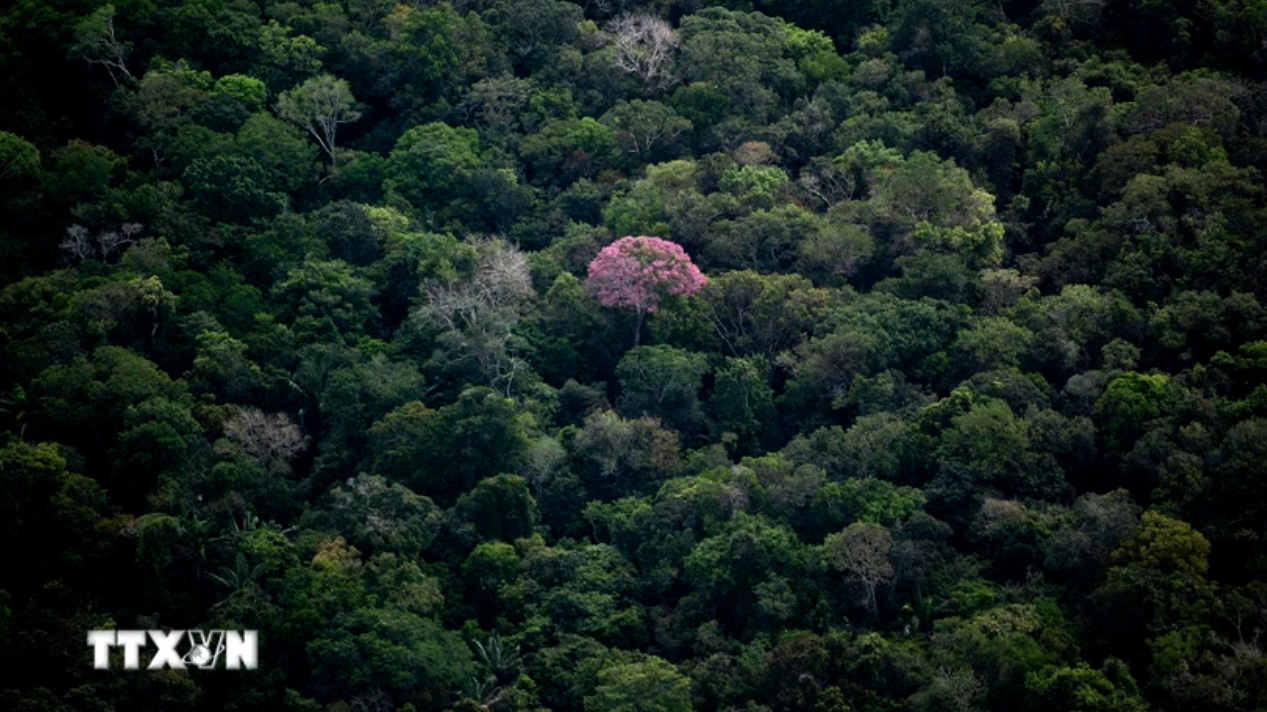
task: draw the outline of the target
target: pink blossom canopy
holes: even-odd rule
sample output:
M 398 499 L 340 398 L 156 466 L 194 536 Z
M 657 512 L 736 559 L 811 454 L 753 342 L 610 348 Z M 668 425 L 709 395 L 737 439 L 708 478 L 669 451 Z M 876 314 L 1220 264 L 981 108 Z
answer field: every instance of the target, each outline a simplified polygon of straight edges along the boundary
M 626 236 L 605 247 L 589 265 L 586 283 L 604 306 L 629 308 L 648 313 L 656 313 L 662 294 L 693 296 L 707 283 L 707 279 L 695 265 L 681 246 L 671 241 L 652 236 Z

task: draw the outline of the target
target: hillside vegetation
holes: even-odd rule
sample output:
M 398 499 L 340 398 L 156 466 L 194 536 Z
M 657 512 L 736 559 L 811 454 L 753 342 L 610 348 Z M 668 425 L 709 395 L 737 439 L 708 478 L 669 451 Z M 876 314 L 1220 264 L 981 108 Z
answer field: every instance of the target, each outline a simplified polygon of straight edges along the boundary
M 152 710 L 388 712 L 1013 712 L 1247 711 L 1267 708 L 1267 6 L 1260 0 L 450 0 L 15 0 L 0 11 L 0 543 L 0 707 L 21 712 Z M 258 629 L 258 671 L 93 671 L 88 629 Z

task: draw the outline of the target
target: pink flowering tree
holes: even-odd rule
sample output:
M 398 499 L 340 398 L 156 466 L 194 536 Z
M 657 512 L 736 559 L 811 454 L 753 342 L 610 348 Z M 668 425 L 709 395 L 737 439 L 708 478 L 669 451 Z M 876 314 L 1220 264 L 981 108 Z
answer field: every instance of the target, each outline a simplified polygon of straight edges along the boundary
M 634 345 L 638 346 L 645 314 L 657 312 L 663 295 L 694 295 L 707 283 L 707 279 L 693 262 L 681 246 L 671 241 L 652 236 L 626 236 L 603 248 L 589 265 L 586 285 L 604 306 L 633 310 L 637 316 Z

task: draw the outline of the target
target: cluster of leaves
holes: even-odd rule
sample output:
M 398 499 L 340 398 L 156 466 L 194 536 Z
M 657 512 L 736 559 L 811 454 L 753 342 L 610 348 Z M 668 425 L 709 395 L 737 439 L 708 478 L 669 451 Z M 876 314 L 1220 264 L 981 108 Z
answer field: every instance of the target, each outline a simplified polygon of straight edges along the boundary
M 1259 3 L 1108 0 L 467 1 L 19 0 L 0 11 L 0 541 L 18 559 L 0 572 L 0 707 L 25 711 L 141 708 L 513 712 L 960 710 L 1249 710 L 1267 707 L 1267 257 L 1267 16 Z M 250 675 L 108 674 L 93 671 L 85 630 L 246 628 L 260 630 L 260 670 Z
M 626 236 L 603 248 L 589 265 L 586 283 L 603 306 L 631 309 L 638 315 L 634 341 L 635 347 L 639 345 L 643 320 L 647 314 L 656 314 L 663 296 L 694 296 L 708 281 L 679 245 L 661 238 L 646 236 Z

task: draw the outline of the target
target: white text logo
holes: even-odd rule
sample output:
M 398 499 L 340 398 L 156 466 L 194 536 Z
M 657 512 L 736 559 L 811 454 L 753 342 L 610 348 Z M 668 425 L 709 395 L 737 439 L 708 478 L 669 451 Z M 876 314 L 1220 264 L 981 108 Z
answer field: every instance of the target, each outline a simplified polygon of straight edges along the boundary
M 223 668 L 231 670 L 243 669 L 252 670 L 257 669 L 258 637 L 257 631 L 209 630 L 175 630 L 167 632 L 159 630 L 94 630 L 88 632 L 88 643 L 93 649 L 93 664 L 95 669 L 111 669 L 110 650 L 117 647 L 123 649 L 123 668 L 132 670 L 141 669 L 140 650 L 148 644 L 157 649 L 144 669 L 214 669 L 223 654 L 225 660 Z

